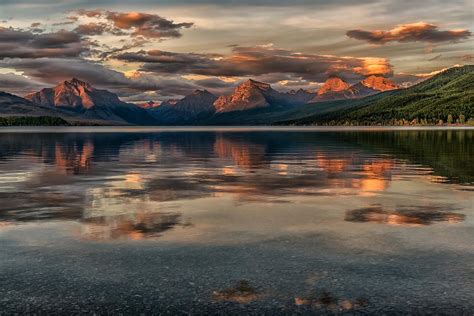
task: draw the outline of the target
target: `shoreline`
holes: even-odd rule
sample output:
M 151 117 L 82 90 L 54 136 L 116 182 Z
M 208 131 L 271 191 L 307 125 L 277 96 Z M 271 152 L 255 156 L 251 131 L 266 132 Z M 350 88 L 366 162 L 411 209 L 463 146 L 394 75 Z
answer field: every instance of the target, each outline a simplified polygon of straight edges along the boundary
M 208 132 L 218 131 L 231 132 L 274 131 L 297 132 L 333 132 L 356 131 L 378 132 L 385 131 L 415 131 L 470 130 L 474 130 L 474 126 L 464 125 L 466 126 L 0 126 L 0 133 L 29 133 L 33 132 L 38 133 L 112 133 L 116 132 L 125 133 L 148 132 Z

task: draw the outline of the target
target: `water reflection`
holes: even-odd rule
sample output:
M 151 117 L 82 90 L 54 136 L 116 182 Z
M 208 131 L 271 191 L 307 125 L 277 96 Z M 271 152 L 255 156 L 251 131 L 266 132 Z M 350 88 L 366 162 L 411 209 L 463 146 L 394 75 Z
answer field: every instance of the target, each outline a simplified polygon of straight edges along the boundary
M 84 224 L 81 233 L 86 237 L 97 240 L 120 239 L 127 239 L 138 240 L 147 238 L 158 237 L 164 232 L 176 226 L 181 224 L 181 214 L 177 213 L 148 213 L 138 212 L 136 213 L 119 215 L 115 216 L 106 216 L 86 218 L 83 221 Z
M 75 143 L 70 146 L 64 146 L 60 144 L 55 144 L 54 157 L 54 163 L 57 168 L 58 172 L 64 174 L 70 173 L 75 174 L 87 173 L 89 171 L 91 164 L 91 160 L 94 150 L 94 146 L 89 140 L 84 143 L 78 144 Z
M 380 203 L 379 198 L 391 199 L 429 186 L 431 190 L 451 190 L 450 185 L 465 198 L 472 199 L 472 185 L 474 177 L 474 161 L 473 130 L 443 132 L 434 131 L 350 132 L 177 132 L 131 133 L 45 133 L 39 134 L 17 133 L 0 133 L 0 226 L 29 222 L 72 221 L 81 223 L 83 236 L 99 240 L 112 239 L 139 239 L 164 236 L 177 227 L 193 223 L 195 211 L 221 212 L 242 205 L 259 209 L 279 204 L 289 212 L 303 203 L 321 206 L 314 209 L 315 213 L 324 209 L 322 202 L 326 198 L 339 198 L 333 206 L 344 213 L 349 205 Z M 374 222 L 395 225 L 429 225 L 436 222 L 459 222 L 464 220 L 463 206 L 459 206 L 459 214 L 435 207 L 426 207 L 421 203 L 408 208 L 379 205 L 368 207 L 353 207 L 345 215 L 346 222 Z M 200 224 L 196 229 L 208 225 Z
M 445 207 L 427 206 L 403 206 L 393 210 L 386 210 L 379 205 L 347 211 L 345 220 L 351 222 L 358 222 L 362 223 L 369 222 L 391 225 L 406 225 L 411 226 L 430 225 L 438 222 L 459 223 L 465 219 L 465 215 L 463 214 L 445 211 L 449 206 Z

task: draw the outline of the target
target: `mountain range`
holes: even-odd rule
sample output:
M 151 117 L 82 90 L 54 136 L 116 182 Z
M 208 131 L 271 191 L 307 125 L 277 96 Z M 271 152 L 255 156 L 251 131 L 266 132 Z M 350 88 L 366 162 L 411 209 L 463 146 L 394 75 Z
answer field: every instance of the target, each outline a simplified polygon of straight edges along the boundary
M 162 102 L 160 105 L 149 109 L 149 113 L 151 113 L 158 124 L 171 125 L 183 124 L 184 125 L 192 124 L 201 118 L 215 114 L 215 109 L 213 105 L 217 98 L 215 95 L 206 90 L 197 90 L 180 100 L 170 100 Z
M 430 122 L 441 119 L 447 120 L 447 108 L 456 115 L 469 119 L 472 115 L 473 102 L 472 97 L 472 86 L 465 82 L 472 82 L 474 65 L 452 68 L 412 87 L 402 89 L 387 78 L 376 76 L 370 76 L 352 86 L 341 78 L 334 76 L 330 77 L 318 91 L 299 90 L 287 92 L 276 91 L 268 84 L 249 79 L 236 87 L 229 95 L 217 96 L 206 90 L 197 90 L 180 100 L 168 100 L 160 103 L 152 101 L 137 105 L 121 101 L 117 95 L 111 92 L 94 88 L 88 83 L 75 78 L 63 82 L 52 88 L 46 88 L 22 98 L 0 91 L 0 117 L 58 117 L 72 124 L 129 125 L 215 125 L 286 124 L 326 124 L 330 122 L 337 124 L 364 124 L 389 123 L 391 119 L 411 119 L 413 112 L 421 118 L 429 118 Z M 395 115 L 401 109 L 416 103 L 418 111 L 412 112 L 403 112 L 403 117 Z M 446 96 L 441 103 L 436 98 L 442 94 Z
M 154 124 L 155 120 L 146 110 L 132 104 L 122 102 L 117 95 L 106 90 L 102 90 L 92 87 L 89 83 L 73 78 L 72 80 L 63 82 L 53 88 L 45 88 L 38 92 L 27 95 L 25 99 L 29 101 L 35 105 L 50 109 L 58 109 L 67 112 L 68 116 L 76 116 L 86 120 L 103 121 L 109 121 L 114 124 L 128 124 L 141 125 Z
M 474 124 L 474 64 L 460 67 L 454 67 L 440 73 L 416 85 L 403 89 L 388 91 L 357 100 L 342 100 L 321 103 L 316 107 L 308 105 L 296 112 L 287 113 L 274 119 L 274 124 L 288 125 L 398 125 L 417 124 L 464 123 Z

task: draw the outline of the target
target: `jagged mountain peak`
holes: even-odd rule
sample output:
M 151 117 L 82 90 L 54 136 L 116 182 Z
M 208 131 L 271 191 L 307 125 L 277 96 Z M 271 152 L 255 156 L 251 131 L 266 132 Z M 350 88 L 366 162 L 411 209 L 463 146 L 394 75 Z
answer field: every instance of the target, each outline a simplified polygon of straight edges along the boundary
M 276 92 L 271 86 L 270 84 L 257 81 L 256 81 L 252 79 L 249 79 L 239 84 L 234 90 L 234 94 L 236 94 L 248 91 L 259 90 L 263 92 Z
M 69 84 L 76 86 L 91 87 L 90 83 L 87 82 L 74 77 L 71 80 L 63 82 Z
M 382 76 L 371 75 L 361 81 L 361 84 L 372 89 L 379 91 L 385 91 L 397 89 L 399 88 L 394 82 L 389 79 Z
M 214 94 L 213 94 L 207 90 L 206 89 L 200 90 L 202 89 L 197 89 L 196 91 L 195 89 L 191 95 L 198 96 L 214 96 Z
M 263 90 L 267 90 L 272 89 L 270 85 L 270 84 L 257 81 L 256 81 L 252 79 L 248 79 L 240 84 L 237 88 L 238 89 L 259 88 L 257 89 Z
M 237 86 L 234 90 L 232 94 L 225 96 L 221 96 L 214 102 L 214 106 L 217 112 L 225 112 L 249 110 L 250 109 L 267 107 L 279 99 L 283 99 L 282 94 L 272 89 L 270 84 L 260 82 L 250 79 L 248 79 Z
M 308 102 L 313 99 L 316 95 L 316 94 L 306 90 L 299 88 L 298 90 L 294 90 L 294 89 L 290 91 L 285 93 L 285 94 L 288 99 L 289 103 L 296 105 L 304 104 Z
M 350 84 L 345 81 L 341 78 L 337 76 L 330 76 L 326 81 L 323 86 L 319 89 L 317 94 L 319 95 L 323 95 L 327 93 L 334 92 L 338 92 L 350 89 Z
M 195 102 L 201 100 L 205 101 L 206 100 L 212 99 L 214 100 L 218 98 L 215 95 L 206 90 L 195 90 L 194 92 L 186 96 L 182 99 L 177 102 L 176 105 L 180 105 L 178 104 L 185 102 L 183 101 L 188 101 L 192 100 Z
M 72 79 L 64 81 L 57 85 L 56 88 L 80 91 L 90 91 L 94 90 L 94 89 L 91 84 L 85 81 L 76 78 L 72 78 Z
M 117 95 L 106 90 L 101 90 L 93 88 L 89 83 L 73 77 L 71 80 L 67 80 L 59 84 L 53 88 L 45 88 L 38 92 L 27 95 L 26 98 L 36 104 L 45 106 L 89 109 L 97 105 L 111 105 L 124 104 L 120 100 Z
M 106 90 L 94 89 L 88 82 L 75 78 L 64 81 L 51 88 L 44 88 L 37 92 L 30 94 L 24 97 L 38 108 L 42 108 L 51 111 L 56 111 L 62 115 L 80 120 L 105 121 L 121 124 L 135 124 L 139 125 L 152 124 L 155 122 L 154 118 L 146 111 L 139 106 L 121 101 L 117 95 Z

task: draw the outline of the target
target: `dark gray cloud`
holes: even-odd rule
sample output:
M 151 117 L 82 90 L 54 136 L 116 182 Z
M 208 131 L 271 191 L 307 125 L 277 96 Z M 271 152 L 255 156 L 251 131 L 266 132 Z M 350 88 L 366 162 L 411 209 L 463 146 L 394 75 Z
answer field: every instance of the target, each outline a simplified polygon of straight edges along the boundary
M 11 73 L 4 74 L 0 74 L 0 91 L 6 91 L 13 94 L 22 95 L 36 91 L 44 87 L 46 83 L 27 78 L 23 76 Z
M 373 44 L 384 44 L 390 42 L 425 42 L 429 43 L 450 42 L 454 42 L 464 40 L 470 37 L 473 34 L 468 30 L 464 29 L 456 30 L 439 30 L 437 25 L 423 22 L 417 22 L 419 23 L 404 24 L 387 31 L 380 30 L 370 31 L 356 29 L 347 31 L 346 35 L 351 38 L 366 41 Z
M 31 31 L 10 28 L 0 27 L 0 59 L 9 57 L 16 58 L 30 58 L 53 57 L 76 57 L 88 51 L 88 44 L 82 39 L 80 35 L 74 32 L 63 30 L 57 32 L 37 34 Z
M 122 73 L 108 68 L 101 64 L 78 58 L 43 58 L 21 59 L 19 58 L 13 59 L 8 58 L 0 61 L 0 67 L 12 68 L 22 72 L 26 76 L 38 82 L 44 82 L 45 86 L 51 86 L 74 77 L 79 78 L 90 83 L 95 87 L 109 89 L 120 95 L 125 94 L 132 94 L 139 93 L 143 91 L 151 91 L 163 89 L 158 80 L 150 80 L 150 78 L 131 79 L 127 77 Z M 4 89 L 8 91 L 8 87 L 3 88 L 0 83 L 0 89 Z
M 123 73 L 112 70 L 100 64 L 78 58 L 12 58 L 8 58 L 0 61 L 0 67 L 12 68 L 22 72 L 27 76 L 34 79 L 52 84 L 75 77 L 80 78 L 93 84 L 112 87 L 125 87 L 129 85 L 130 81 Z
M 106 59 L 110 56 L 135 48 L 143 47 L 145 44 L 150 43 L 150 40 L 148 40 L 140 37 L 138 38 L 134 38 L 130 41 L 122 40 L 119 42 L 124 43 L 121 47 L 110 47 L 106 45 L 103 45 L 103 51 L 101 51 L 98 55 L 101 59 Z
M 189 94 L 194 90 L 203 89 L 209 90 L 211 92 L 218 95 L 224 94 L 230 92 L 236 83 L 223 81 L 217 78 L 212 78 L 192 80 L 185 79 L 178 75 L 166 75 L 162 76 L 154 74 L 145 74 L 141 73 L 131 79 L 133 83 L 131 86 L 139 89 L 143 89 L 143 91 L 155 91 L 158 96 L 162 99 L 175 98 L 180 98 Z M 147 89 L 150 85 L 155 89 Z
M 371 74 L 391 75 L 392 67 L 387 60 L 380 58 L 367 58 L 341 57 L 325 55 L 306 54 L 265 46 L 255 47 L 235 47 L 230 55 L 182 53 L 177 53 L 155 50 L 118 54 L 116 58 L 123 61 L 143 63 L 140 69 L 142 71 L 163 74 L 191 74 L 213 76 L 228 76 L 232 77 L 253 76 L 259 76 L 267 74 L 292 74 L 308 80 L 324 80 L 330 75 L 336 74 L 351 78 L 355 76 L 359 77 Z
M 77 33 L 86 36 L 102 35 L 104 33 L 110 30 L 109 26 L 105 23 L 100 23 L 90 22 L 90 23 L 78 25 L 73 31 Z

